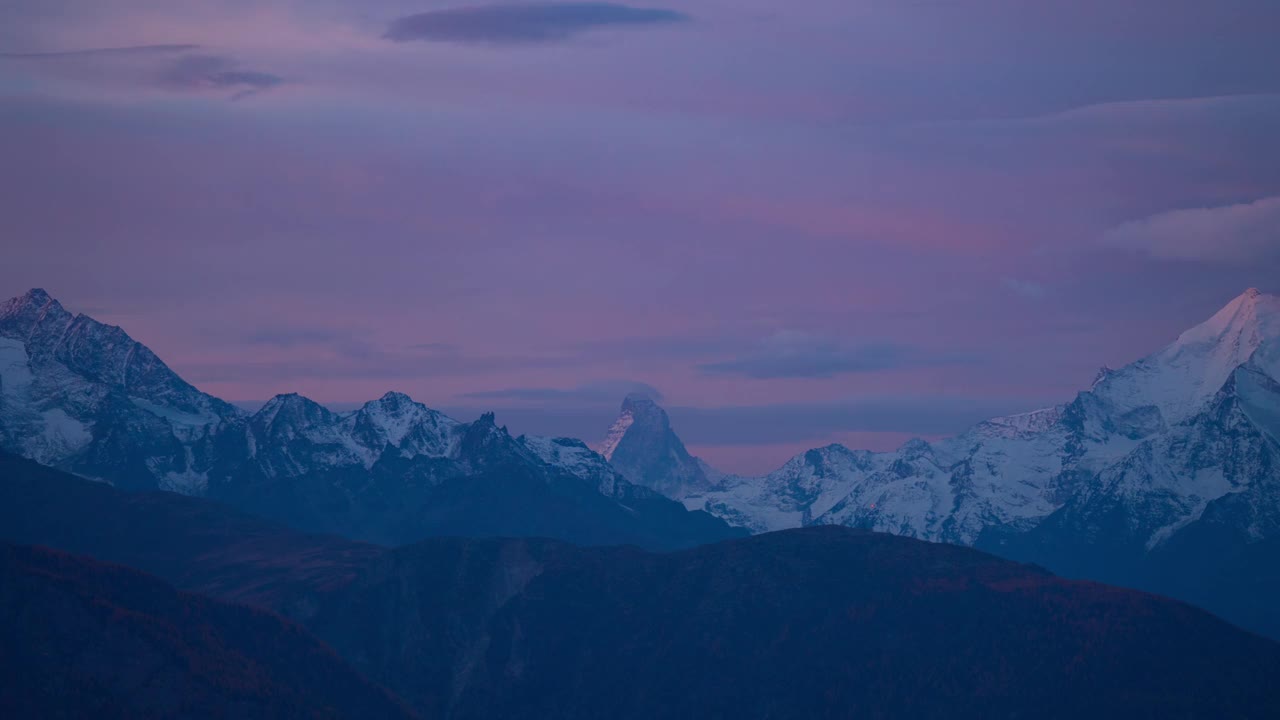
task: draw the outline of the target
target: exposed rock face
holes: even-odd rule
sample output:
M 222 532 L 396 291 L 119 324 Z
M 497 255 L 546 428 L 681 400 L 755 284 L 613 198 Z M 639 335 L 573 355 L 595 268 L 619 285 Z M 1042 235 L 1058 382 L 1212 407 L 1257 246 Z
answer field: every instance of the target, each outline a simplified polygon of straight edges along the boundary
M 633 394 L 624 399 L 618 418 L 611 427 L 601 448 L 601 454 L 630 482 L 650 488 L 666 496 L 678 498 L 710 487 L 710 482 L 702 464 L 690 455 L 681 441 L 672 429 L 667 413 L 651 398 L 643 394 Z
M 645 478 L 692 509 L 702 509 L 755 532 L 815 525 L 841 525 L 979 547 L 1012 557 L 1036 562 L 1067 574 L 1142 587 L 1196 601 L 1252 628 L 1280 637 L 1280 616 L 1269 599 L 1280 586 L 1280 514 L 1280 299 L 1251 289 L 1162 350 L 1122 368 L 1102 370 L 1092 386 L 1064 405 L 983 422 L 960 436 L 932 443 L 915 440 L 890 453 L 856 452 L 838 445 L 807 451 L 763 478 L 704 473 L 710 484 L 662 481 L 673 476 L 671 454 L 662 450 L 617 457 L 642 417 L 656 417 L 653 411 L 624 413 L 611 436 L 614 462 L 628 477 Z M 670 427 L 650 419 L 644 438 L 662 438 Z M 674 443 L 649 440 L 638 447 L 672 447 Z
M 997 528 L 1004 533 L 1031 530 L 1056 514 L 1123 513 L 1126 531 L 1139 546 L 1151 550 L 1198 520 L 1211 504 L 1237 494 L 1256 498 L 1231 524 L 1251 538 L 1260 539 L 1277 532 L 1267 508 L 1280 507 L 1274 456 L 1280 423 L 1280 299 L 1251 289 L 1163 350 L 1118 370 L 1103 370 L 1092 387 L 1065 405 L 985 422 L 957 437 L 933 443 L 916 440 L 891 453 L 854 452 L 835 445 L 796 456 L 779 470 L 762 477 L 715 476 L 715 482 L 671 482 L 652 484 L 692 508 L 701 508 L 758 532 L 815 524 L 833 524 L 879 530 L 926 539 L 973 545 L 983 533 Z M 622 430 L 611 460 L 629 477 L 672 478 L 677 441 L 666 440 L 665 413 L 648 409 L 628 411 L 615 427 Z M 635 446 L 660 451 L 621 453 L 634 433 L 646 441 Z
M 194 388 L 121 330 L 69 312 L 40 289 L 0 305 L 0 448 L 128 490 L 158 489 L 214 498 L 307 530 L 333 532 L 395 545 L 442 533 L 461 535 L 541 535 L 585 543 L 633 543 L 656 548 L 675 548 L 742 534 L 704 513 L 692 513 L 665 497 L 636 487 L 588 450 L 584 461 L 596 463 L 588 481 L 549 463 L 540 453 L 559 440 L 512 438 L 489 414 L 472 423 L 460 423 L 400 393 L 389 393 L 351 413 L 335 413 L 298 394 L 277 395 L 252 415 Z

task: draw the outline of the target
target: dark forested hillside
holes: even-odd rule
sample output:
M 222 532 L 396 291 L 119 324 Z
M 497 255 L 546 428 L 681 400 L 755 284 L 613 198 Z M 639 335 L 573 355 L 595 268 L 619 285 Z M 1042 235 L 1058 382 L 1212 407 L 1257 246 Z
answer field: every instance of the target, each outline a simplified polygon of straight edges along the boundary
M 411 713 L 390 694 L 364 679 L 333 652 L 304 630 L 265 611 L 236 606 L 176 591 L 157 579 L 129 569 L 45 549 L 0 545 L 0 714 L 7 718 L 238 718 L 408 718 Z
M 339 592 L 310 624 L 318 634 L 430 715 L 498 718 L 807 717 L 949 718 L 1078 717 L 1274 717 L 1280 710 L 1280 694 L 1270 681 L 1280 669 L 1280 646 L 1242 631 L 1187 605 L 1142 593 L 1057 578 L 1042 570 L 958 547 L 836 527 L 820 527 L 768 534 L 667 555 L 625 548 L 580 548 L 544 541 L 435 541 L 389 552 L 355 583 Z
M 183 589 L 203 592 L 219 598 L 271 607 L 279 610 L 306 609 L 306 594 L 349 582 L 368 559 L 384 551 L 379 547 L 328 536 L 302 534 L 211 501 L 162 492 L 124 492 L 0 452 L 0 540 L 25 544 L 44 545 L 140 569 L 161 577 Z
M 1280 647 L 1182 603 L 1130 590 L 1061 579 L 1037 567 L 1002 560 L 975 550 L 826 525 L 767 534 L 671 553 L 653 553 L 633 547 L 580 547 L 553 540 L 438 538 L 393 550 L 282 529 L 208 501 L 165 494 L 129 494 L 16 459 L 0 464 L 0 535 L 11 542 L 42 543 L 144 568 L 180 586 L 286 613 L 335 650 L 363 675 L 387 687 L 427 718 L 751 718 L 1280 717 Z

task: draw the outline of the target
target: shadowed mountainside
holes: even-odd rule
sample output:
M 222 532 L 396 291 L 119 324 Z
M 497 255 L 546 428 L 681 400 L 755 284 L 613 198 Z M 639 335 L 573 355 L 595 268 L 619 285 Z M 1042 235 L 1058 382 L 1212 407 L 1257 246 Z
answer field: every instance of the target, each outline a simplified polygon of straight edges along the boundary
M 304 630 L 272 614 L 177 591 L 161 581 L 137 571 L 45 549 L 0 545 L 0 705 L 6 718 L 143 718 L 210 717 L 263 718 L 412 717 L 407 708 L 390 694 L 361 677 L 335 653 Z
M 1062 580 L 1039 568 L 1001 560 L 978 551 L 841 527 L 817 527 L 773 533 L 666 554 L 625 547 L 581 547 L 540 539 L 435 539 L 393 550 L 282 529 L 208 501 L 167 494 L 127 494 L 13 457 L 0 461 L 0 530 L 7 541 L 48 544 L 142 567 L 176 584 L 290 614 L 372 680 L 380 681 L 427 717 L 477 718 L 828 717 L 1276 717 L 1280 694 L 1271 681 L 1280 671 L 1280 647 L 1176 601 L 1093 583 Z

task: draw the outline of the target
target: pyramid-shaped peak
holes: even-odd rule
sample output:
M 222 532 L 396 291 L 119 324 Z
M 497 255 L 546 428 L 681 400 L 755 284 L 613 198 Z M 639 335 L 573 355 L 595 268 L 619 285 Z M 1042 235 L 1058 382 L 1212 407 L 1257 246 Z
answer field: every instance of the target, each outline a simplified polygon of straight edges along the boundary
M 627 480 L 675 498 L 691 488 L 703 488 L 708 485 L 707 475 L 697 459 L 692 457 L 672 428 L 668 416 L 649 393 L 630 393 L 623 401 L 620 415 L 609 429 L 598 450 Z
M 1177 343 L 1183 345 L 1241 339 L 1247 343 L 1256 343 L 1261 340 L 1280 336 L 1280 297 L 1262 292 L 1256 288 L 1250 288 L 1222 308 L 1208 320 L 1182 334 Z
M 384 406 L 391 407 L 399 407 L 416 405 L 415 401 L 407 394 L 395 391 L 388 391 L 375 402 Z
M 46 308 L 63 311 L 61 304 L 42 288 L 32 288 L 23 294 L 12 298 L 0 305 L 0 318 L 27 317 L 33 319 Z
M 30 302 L 43 304 L 54 300 L 44 288 L 33 288 L 20 297 Z
M 643 392 L 634 392 L 627 395 L 623 400 L 620 411 L 621 415 L 630 415 L 636 420 L 643 422 L 647 421 L 651 422 L 666 423 L 667 414 L 651 394 Z
M 623 401 L 623 408 L 632 407 L 644 407 L 657 406 L 658 404 L 655 398 L 649 393 L 641 391 L 636 391 L 627 394 Z
M 274 396 L 254 415 L 255 419 L 260 421 L 267 425 L 273 425 L 281 421 L 288 424 L 309 423 L 327 419 L 331 414 L 328 410 L 318 403 L 297 393 L 285 393 Z
M 1167 425 L 1179 423 L 1199 412 L 1224 386 L 1238 368 L 1249 362 L 1272 377 L 1280 376 L 1280 297 L 1251 289 L 1234 298 L 1207 320 L 1181 334 L 1174 343 L 1159 351 L 1105 376 L 1090 391 L 1110 404 L 1112 413 L 1122 413 L 1145 407 L 1156 407 Z
M 261 411 L 276 410 L 283 408 L 306 407 L 323 407 L 314 401 L 296 392 L 277 394 L 265 403 Z

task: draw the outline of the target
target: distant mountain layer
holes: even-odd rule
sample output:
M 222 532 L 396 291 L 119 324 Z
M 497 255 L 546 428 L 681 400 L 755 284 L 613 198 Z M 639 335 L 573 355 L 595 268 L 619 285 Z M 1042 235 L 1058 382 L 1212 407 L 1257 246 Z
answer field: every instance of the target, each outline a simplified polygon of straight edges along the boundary
M 6 718 L 215 718 L 411 717 L 408 707 L 355 672 L 329 648 L 298 627 L 264 611 L 229 605 L 203 597 L 179 592 L 159 580 L 133 570 L 47 550 L 0 544 L 0 705 Z
M 759 478 L 710 473 L 711 483 L 681 482 L 699 461 L 659 451 L 630 457 L 619 469 L 627 476 L 686 502 L 758 532 L 814 524 L 834 524 L 880 530 L 919 538 L 971 544 L 989 527 L 1029 529 L 1068 505 L 1121 495 L 1147 504 L 1134 518 L 1134 540 L 1153 547 L 1200 517 L 1209 502 L 1235 493 L 1256 491 L 1273 480 L 1268 462 L 1280 431 L 1280 300 L 1251 289 L 1162 351 L 1119 370 L 1104 370 L 1092 387 L 1064 405 L 986 422 L 957 437 L 934 443 L 914 440 L 892 453 L 873 453 L 832 445 L 798 455 L 777 471 Z M 627 402 L 605 445 L 618 448 L 669 445 L 685 451 L 667 425 L 624 423 L 633 414 Z M 1252 526 L 1254 535 L 1272 532 L 1276 518 L 1251 516 L 1240 520 Z M 1215 445 L 1224 433 L 1247 434 L 1230 453 Z M 1143 479 L 1119 469 L 1146 465 Z M 1195 452 L 1200 445 L 1217 447 L 1210 453 Z
M 974 550 L 831 526 L 779 532 L 664 555 L 631 548 L 585 548 L 539 539 L 434 539 L 393 551 L 285 530 L 205 500 L 153 493 L 127 494 L 11 457 L 0 468 L 0 539 L 65 547 L 145 568 L 181 585 L 291 614 L 368 677 L 384 684 L 428 718 L 877 717 L 881 718 L 1102 717 L 1271 718 L 1280 713 L 1280 645 L 1243 632 L 1189 606 L 1142 593 L 1059 579 L 1038 568 L 1003 561 Z M 41 617 L 36 625 L 61 634 L 56 617 Z M 66 637 L 67 653 L 85 652 L 85 644 Z M 65 700 L 41 696 L 54 709 Z
M 124 492 L 0 451 L 0 541 L 18 544 L 41 545 L 128 566 L 159 576 L 182 589 L 204 593 L 217 598 L 269 608 L 294 616 L 303 615 L 312 602 L 312 594 L 349 584 L 370 561 L 387 551 L 381 547 L 332 536 L 303 534 L 213 501 L 165 492 Z
M 802 453 L 766 477 L 720 475 L 686 453 L 668 424 L 628 422 L 634 412 L 626 405 L 605 446 L 640 448 L 617 467 L 628 478 L 756 532 L 814 525 L 840 525 L 968 545 L 1044 565 L 1067 574 L 1157 590 L 1200 603 L 1236 621 L 1280 638 L 1280 606 L 1273 602 L 1280 553 L 1280 298 L 1251 289 L 1163 350 L 1118 370 L 1103 369 L 1092 387 L 1064 405 L 984 422 L 960 436 L 932 443 L 916 439 L 889 453 L 873 453 L 832 445 Z M 698 468 L 704 481 L 688 481 Z
M 124 331 L 69 312 L 45 292 L 35 290 L 0 305 L 0 448 L 128 490 L 158 489 L 214 498 L 303 529 L 338 534 L 393 545 L 436 535 L 541 535 L 581 543 L 632 543 L 651 548 L 677 548 L 743 534 L 704 512 L 693 512 L 655 492 L 632 484 L 580 442 L 563 439 L 512 437 L 488 415 L 473 423 L 460 423 L 398 393 L 389 393 L 351 413 L 336 414 L 299 394 L 279 395 L 252 415 L 193 388 Z M 569 473 L 559 463 L 571 457 L 582 466 Z

